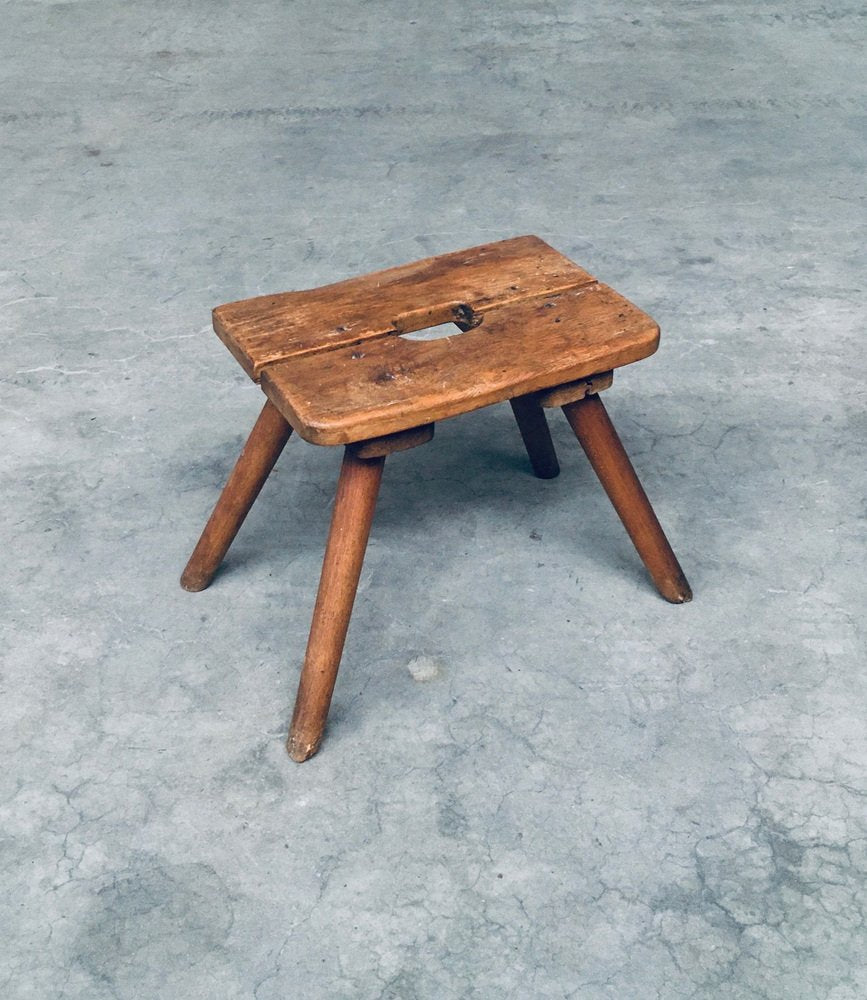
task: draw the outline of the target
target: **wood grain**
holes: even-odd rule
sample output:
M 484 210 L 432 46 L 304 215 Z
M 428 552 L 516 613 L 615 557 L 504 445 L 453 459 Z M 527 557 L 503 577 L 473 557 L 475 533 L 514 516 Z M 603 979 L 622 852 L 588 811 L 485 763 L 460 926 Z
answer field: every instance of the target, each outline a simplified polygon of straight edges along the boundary
M 309 759 L 319 747 L 336 680 L 375 508 L 385 457 L 361 459 L 349 447 L 345 451 L 338 484 L 316 603 L 287 746 L 290 757 L 299 762 Z
M 692 597 L 691 589 L 664 533 L 618 436 L 598 395 L 589 395 L 582 399 L 564 406 L 563 411 L 659 591 L 665 599 L 673 603 L 687 603 Z
M 655 352 L 659 335 L 657 323 L 607 286 L 595 284 L 550 296 L 518 302 L 487 312 L 479 325 L 454 337 L 428 341 L 412 341 L 393 334 L 318 354 L 300 356 L 264 369 L 261 387 L 303 438 L 315 444 L 336 445 L 388 434 L 443 419 L 639 360 Z
M 539 404 L 544 408 L 560 407 L 583 398 L 588 395 L 595 394 L 610 388 L 613 383 L 613 372 L 609 371 L 597 374 L 588 378 L 566 383 L 541 392 L 537 396 Z
M 181 586 L 188 591 L 197 592 L 207 588 L 212 579 L 290 436 L 293 430 L 270 400 L 266 402 L 236 463 L 181 577 Z
M 213 312 L 214 329 L 251 378 L 258 379 L 264 367 L 284 360 L 395 333 L 411 332 L 452 320 L 464 327 L 473 325 L 486 311 L 512 302 L 591 284 L 594 278 L 536 236 L 525 236 L 437 256 L 313 289 L 262 296 L 218 306 Z
M 361 441 L 350 446 L 357 457 L 362 458 L 371 458 L 389 455 L 398 452 L 411 449 L 429 442 L 434 436 L 435 425 L 431 423 L 393 434 Z

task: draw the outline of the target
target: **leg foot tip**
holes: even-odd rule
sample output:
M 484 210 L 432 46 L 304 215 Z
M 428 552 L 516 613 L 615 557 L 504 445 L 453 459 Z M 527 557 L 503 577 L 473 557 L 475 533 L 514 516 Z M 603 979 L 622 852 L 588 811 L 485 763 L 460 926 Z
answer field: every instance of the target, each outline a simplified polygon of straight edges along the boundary
M 290 734 L 287 744 L 287 751 L 292 760 L 296 762 L 301 763 L 313 756 L 319 749 L 320 740 L 310 741 L 302 740 Z
M 553 479 L 559 476 L 560 472 L 559 466 L 542 469 L 534 469 L 534 473 L 537 478 L 545 480 Z
M 180 585 L 185 591 L 192 592 L 199 592 L 207 588 L 211 581 L 211 577 L 206 577 L 185 571 L 180 578 Z
M 692 590 L 686 582 L 675 591 L 670 591 L 667 593 L 663 593 L 663 597 L 670 603 L 675 604 L 682 604 L 689 603 L 693 597 Z

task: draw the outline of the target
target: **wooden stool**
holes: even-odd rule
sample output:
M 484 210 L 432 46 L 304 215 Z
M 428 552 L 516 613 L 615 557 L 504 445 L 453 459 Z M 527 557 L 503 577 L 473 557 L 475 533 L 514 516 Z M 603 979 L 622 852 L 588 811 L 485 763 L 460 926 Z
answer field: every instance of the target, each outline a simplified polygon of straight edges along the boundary
M 182 587 L 193 592 L 207 587 L 293 430 L 314 445 L 346 445 L 315 608 L 288 741 L 289 754 L 297 761 L 307 760 L 319 747 L 343 649 L 386 456 L 430 441 L 435 422 L 509 399 L 535 474 L 545 479 L 558 475 L 559 467 L 543 408 L 561 406 L 661 595 L 674 604 L 690 600 L 691 590 L 597 393 L 612 384 L 612 369 L 648 357 L 658 347 L 659 328 L 651 318 L 533 235 L 430 258 L 312 290 L 264 296 L 219 306 L 213 313 L 215 331 L 253 380 L 259 381 L 268 398 L 182 576 Z M 415 339 L 405 336 L 448 322 L 462 331 L 440 339 Z

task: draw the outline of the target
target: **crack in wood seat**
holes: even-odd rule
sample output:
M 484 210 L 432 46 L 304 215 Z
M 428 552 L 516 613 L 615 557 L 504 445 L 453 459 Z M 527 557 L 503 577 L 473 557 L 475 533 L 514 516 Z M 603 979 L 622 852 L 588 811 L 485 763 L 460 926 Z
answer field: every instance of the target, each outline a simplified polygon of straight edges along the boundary
M 543 407 L 561 407 L 661 594 L 672 603 L 688 601 L 692 593 L 597 393 L 611 386 L 612 369 L 646 358 L 658 348 L 659 328 L 649 316 L 537 237 L 525 236 L 422 260 L 310 290 L 262 296 L 220 306 L 212 313 L 216 332 L 252 379 L 259 382 L 268 399 L 181 578 L 182 586 L 193 591 L 207 587 L 293 430 L 315 445 L 346 445 L 314 614 L 288 741 L 289 754 L 299 762 L 317 752 L 338 671 L 386 455 L 431 441 L 435 422 L 509 399 L 535 475 L 545 479 L 558 475 L 559 467 Z M 451 322 L 456 332 L 438 339 L 413 339 L 407 335 Z
M 212 312 L 215 331 L 250 376 L 257 380 L 265 367 L 290 358 L 355 344 L 389 334 L 413 332 L 451 320 L 460 323 L 465 319 L 462 308 L 469 305 L 477 319 L 490 310 L 513 302 L 594 284 L 594 278 L 536 236 L 524 236 L 413 262 L 313 289 L 257 297 L 219 306 Z

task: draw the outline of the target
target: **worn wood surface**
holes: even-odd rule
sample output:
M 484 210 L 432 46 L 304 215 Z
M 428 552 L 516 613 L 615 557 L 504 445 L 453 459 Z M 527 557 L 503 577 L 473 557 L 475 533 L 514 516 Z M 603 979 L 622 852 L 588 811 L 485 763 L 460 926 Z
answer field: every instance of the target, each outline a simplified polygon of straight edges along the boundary
M 336 445 L 388 434 L 429 422 L 433 422 L 541 389 L 545 389 L 632 362 L 652 354 L 658 343 L 657 323 L 607 286 L 595 284 L 554 295 L 528 300 L 490 311 L 479 325 L 454 337 L 422 342 L 391 335 L 270 366 L 262 374 L 262 388 L 303 438 L 315 444 Z
M 683 603 L 691 600 L 692 592 L 631 463 L 598 395 L 590 395 L 563 407 L 563 411 L 659 591 L 665 599 L 673 603 Z
M 348 447 L 345 452 L 338 484 L 317 598 L 287 746 L 290 756 L 297 761 L 304 761 L 315 753 L 320 743 L 342 654 L 378 494 L 385 458 L 361 459 Z
M 554 478 L 559 474 L 560 468 L 545 414 L 534 394 L 512 398 L 510 403 L 534 473 L 538 477 L 544 479 Z
M 358 458 L 371 458 L 384 456 L 416 447 L 429 442 L 434 436 L 435 424 L 428 424 L 393 434 L 358 442 L 350 446 Z
M 588 378 L 566 383 L 549 390 L 543 391 L 536 395 L 539 403 L 544 408 L 560 407 L 583 398 L 588 395 L 598 393 L 611 387 L 613 383 L 613 372 L 608 371 L 592 376 Z
M 232 471 L 221 495 L 181 577 L 181 584 L 184 589 L 195 592 L 205 589 L 212 579 L 290 436 L 293 430 L 271 401 L 267 401 Z
M 248 374 L 257 379 L 265 367 L 284 360 L 395 333 L 407 333 L 452 320 L 464 328 L 473 325 L 492 308 L 593 283 L 593 277 L 536 236 L 524 236 L 437 256 L 309 290 L 262 296 L 218 306 L 213 313 L 214 329 Z

